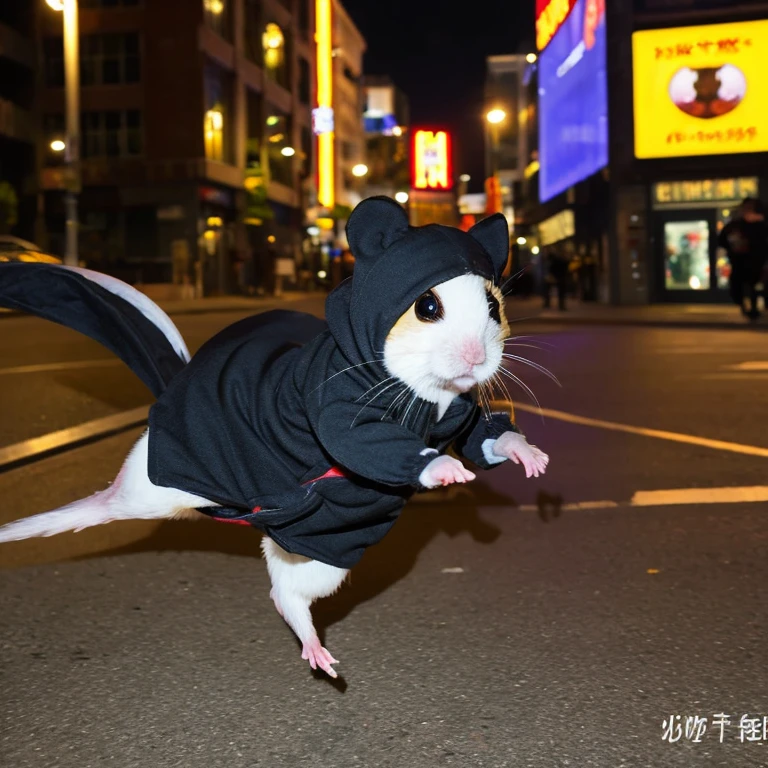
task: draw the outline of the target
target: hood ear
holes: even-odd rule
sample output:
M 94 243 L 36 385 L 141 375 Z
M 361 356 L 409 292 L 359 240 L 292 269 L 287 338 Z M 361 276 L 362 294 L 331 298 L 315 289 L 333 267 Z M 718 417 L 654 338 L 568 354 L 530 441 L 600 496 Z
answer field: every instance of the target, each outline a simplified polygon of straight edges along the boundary
M 408 218 L 403 208 L 393 200 L 385 196 L 376 196 L 364 200 L 355 207 L 348 220 L 346 228 L 347 239 L 352 253 L 357 261 L 364 262 L 375 259 L 394 242 L 402 237 L 408 232 L 409 224 Z
M 498 284 L 501 278 L 502 273 L 507 264 L 509 256 L 509 232 L 507 220 L 502 214 L 496 213 L 482 220 L 471 228 L 467 233 L 483 246 L 491 258 L 493 265 L 495 278 L 494 282 Z

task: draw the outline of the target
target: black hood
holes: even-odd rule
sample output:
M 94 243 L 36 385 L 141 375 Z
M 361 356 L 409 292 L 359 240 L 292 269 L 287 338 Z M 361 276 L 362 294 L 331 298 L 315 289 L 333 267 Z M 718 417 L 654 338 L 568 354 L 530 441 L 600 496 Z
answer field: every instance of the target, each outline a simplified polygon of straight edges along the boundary
M 385 340 L 397 320 L 422 294 L 436 285 L 464 274 L 476 274 L 498 284 L 509 256 L 509 232 L 506 220 L 500 213 L 486 218 L 466 233 L 456 228 L 436 224 L 419 227 L 409 226 L 407 215 L 401 206 L 388 197 L 372 197 L 360 203 L 351 214 L 346 228 L 348 241 L 355 260 L 354 276 L 343 283 L 329 295 L 326 304 L 326 317 L 331 334 L 350 366 L 382 358 Z M 381 372 L 375 364 L 361 369 L 381 380 Z

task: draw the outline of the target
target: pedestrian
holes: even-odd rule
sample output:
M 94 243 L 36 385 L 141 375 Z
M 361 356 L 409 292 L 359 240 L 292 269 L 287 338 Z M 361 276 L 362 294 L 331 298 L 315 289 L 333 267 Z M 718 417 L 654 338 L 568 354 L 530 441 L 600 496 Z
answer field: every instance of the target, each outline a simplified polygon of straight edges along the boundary
M 768 227 L 765 220 L 765 208 L 763 202 L 755 198 L 746 198 L 731 221 L 724 227 L 718 238 L 718 245 L 726 250 L 731 267 L 729 286 L 731 298 L 740 307 L 743 314 L 752 321 L 758 320 L 761 313 L 758 304 L 758 286 L 763 278 L 763 273 L 768 261 Z
M 554 249 L 550 249 L 547 255 L 545 265 L 546 271 L 544 283 L 544 308 L 549 308 L 551 303 L 550 297 L 552 288 L 555 287 L 558 299 L 558 308 L 561 312 L 566 310 L 566 296 L 569 278 L 569 268 L 570 260 Z

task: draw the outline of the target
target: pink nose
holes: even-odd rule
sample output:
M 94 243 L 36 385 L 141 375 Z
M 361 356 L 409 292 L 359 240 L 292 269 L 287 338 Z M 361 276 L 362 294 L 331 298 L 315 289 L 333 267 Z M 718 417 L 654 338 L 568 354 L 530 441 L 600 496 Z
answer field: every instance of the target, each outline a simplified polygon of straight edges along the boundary
M 461 344 L 460 349 L 460 356 L 463 362 L 470 366 L 480 365 L 485 362 L 486 356 L 484 346 L 481 341 L 474 339 L 464 339 Z

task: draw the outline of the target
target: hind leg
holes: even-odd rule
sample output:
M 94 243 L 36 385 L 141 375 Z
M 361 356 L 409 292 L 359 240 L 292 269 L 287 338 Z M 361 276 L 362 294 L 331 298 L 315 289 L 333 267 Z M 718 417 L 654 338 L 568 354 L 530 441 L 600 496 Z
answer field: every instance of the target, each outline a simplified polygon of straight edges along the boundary
M 302 658 L 308 660 L 312 669 L 320 668 L 333 678 L 338 677 L 331 664 L 338 663 L 321 644 L 312 620 L 310 607 L 314 600 L 331 595 L 339 588 L 350 571 L 322 563 L 302 556 L 287 553 L 267 537 L 263 537 L 262 546 L 272 584 L 271 597 L 278 611 L 302 643 Z

